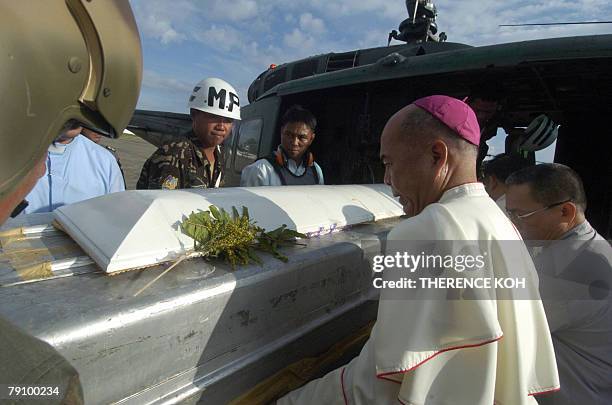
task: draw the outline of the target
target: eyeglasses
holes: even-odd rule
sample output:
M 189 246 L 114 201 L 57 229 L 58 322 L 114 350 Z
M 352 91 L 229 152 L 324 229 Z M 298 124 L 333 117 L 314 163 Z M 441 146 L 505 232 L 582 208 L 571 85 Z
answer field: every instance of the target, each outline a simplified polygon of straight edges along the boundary
M 568 199 L 563 201 L 548 205 L 542 208 L 523 214 L 517 214 L 516 212 L 512 211 L 507 211 L 509 218 L 514 222 L 516 222 L 520 220 L 523 220 L 534 215 L 547 210 L 554 207 L 564 204 L 571 201 L 571 199 Z

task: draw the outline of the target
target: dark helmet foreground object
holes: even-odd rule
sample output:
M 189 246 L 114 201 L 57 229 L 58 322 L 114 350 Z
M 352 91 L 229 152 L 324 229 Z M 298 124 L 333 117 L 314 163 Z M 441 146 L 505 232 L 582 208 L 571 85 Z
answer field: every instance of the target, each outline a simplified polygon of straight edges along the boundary
M 0 10 L 0 90 L 4 101 L 0 109 L 0 199 L 8 194 L 31 169 L 69 121 L 76 120 L 90 127 L 98 128 L 114 137 L 121 133 L 130 120 L 138 98 L 142 75 L 142 55 L 139 35 L 132 11 L 127 0 L 66 0 L 62 1 L 10 1 L 1 3 Z

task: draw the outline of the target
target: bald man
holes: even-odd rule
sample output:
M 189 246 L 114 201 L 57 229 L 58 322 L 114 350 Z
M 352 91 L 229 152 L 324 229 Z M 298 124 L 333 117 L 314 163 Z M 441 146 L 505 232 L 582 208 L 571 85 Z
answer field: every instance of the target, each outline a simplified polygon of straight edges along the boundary
M 519 300 L 519 291 L 504 291 L 504 300 L 494 299 L 501 292 L 428 287 L 381 290 L 378 316 L 370 338 L 359 355 L 348 364 L 282 398 L 279 404 L 390 404 L 395 403 L 410 404 L 536 404 L 533 395 L 559 388 L 553 348 L 541 301 L 537 298 L 537 285 L 533 264 L 519 234 L 476 179 L 476 168 L 480 131 L 474 112 L 464 103 L 448 96 L 431 96 L 418 100 L 398 112 L 386 123 L 381 140 L 381 158 L 385 167 L 385 183 L 391 186 L 409 218 L 398 224 L 388 235 L 386 257 L 404 252 L 418 256 L 428 246 L 434 246 L 434 251 L 442 257 L 456 258 L 457 265 L 444 264 L 443 272 L 449 279 L 460 274 L 459 261 L 465 245 L 482 252 L 483 270 L 496 277 L 522 273 L 526 285 L 536 296 L 524 295 Z M 439 282 L 440 278 L 427 269 L 418 267 L 413 274 Z M 388 280 L 398 273 L 392 268 L 385 268 L 383 277 Z M 464 298 L 468 292 L 472 299 L 450 299 L 458 291 Z

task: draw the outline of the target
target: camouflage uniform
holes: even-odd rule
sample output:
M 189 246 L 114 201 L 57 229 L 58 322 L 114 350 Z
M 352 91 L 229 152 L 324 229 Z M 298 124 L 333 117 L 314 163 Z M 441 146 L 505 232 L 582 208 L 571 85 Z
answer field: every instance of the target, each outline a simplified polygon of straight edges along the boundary
M 190 130 L 185 139 L 164 144 L 146 161 L 142 169 L 141 174 L 136 186 L 137 189 L 172 189 L 195 188 L 214 188 L 222 176 L 223 160 L 223 154 L 219 147 L 215 149 L 215 167 L 211 174 L 209 162 L 199 147 L 200 143 L 194 133 Z

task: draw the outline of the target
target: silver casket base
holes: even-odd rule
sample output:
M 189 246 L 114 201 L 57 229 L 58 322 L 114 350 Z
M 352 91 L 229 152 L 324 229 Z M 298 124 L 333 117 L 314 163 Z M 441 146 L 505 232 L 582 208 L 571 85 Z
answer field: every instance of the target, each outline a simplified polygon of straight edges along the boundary
M 227 264 L 194 259 L 183 262 L 140 295 L 134 298 L 134 293 L 163 271 L 167 264 L 110 276 L 103 273 L 93 264 L 79 267 L 78 271 L 62 273 L 62 277 L 27 283 L 5 283 L 0 289 L 0 317 L 31 335 L 49 343 L 78 371 L 86 403 L 116 403 L 129 404 L 194 402 L 225 403 L 237 397 L 259 382 L 297 360 L 322 353 L 339 340 L 354 333 L 377 317 L 377 291 L 372 288 L 372 272 L 369 258 L 380 253 L 387 233 L 399 218 L 356 226 L 348 230 L 306 240 L 305 245 L 286 248 L 281 251 L 290 258 L 287 264 L 263 254 L 264 264 L 238 267 L 235 271 Z M 4 246 L 0 252 L 0 283 L 15 276 L 9 258 L 16 251 L 49 247 L 53 259 L 65 259 L 57 246 L 75 244 L 66 234 L 43 233 Z M 49 215 L 28 215 L 9 226 L 31 225 L 51 222 Z M 345 362 L 357 353 L 349 353 Z

